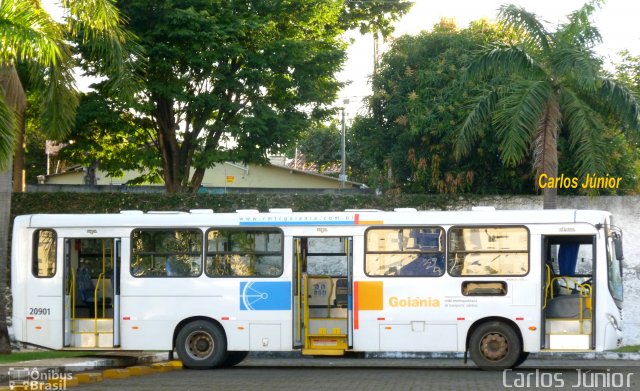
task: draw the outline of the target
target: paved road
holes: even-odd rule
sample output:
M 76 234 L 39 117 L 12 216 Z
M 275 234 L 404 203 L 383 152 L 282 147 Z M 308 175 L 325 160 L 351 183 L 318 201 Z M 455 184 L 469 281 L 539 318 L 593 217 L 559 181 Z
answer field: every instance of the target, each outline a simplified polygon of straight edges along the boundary
M 108 380 L 98 384 L 80 386 L 82 390 L 112 390 L 116 389 L 139 390 L 266 390 L 291 391 L 333 390 L 338 391 L 367 390 L 434 390 L 438 391 L 457 390 L 532 389 L 546 387 L 555 389 L 576 390 L 617 389 L 640 390 L 640 362 L 602 361 L 532 361 L 522 368 L 511 372 L 488 372 L 479 370 L 472 365 L 464 366 L 460 360 L 362 360 L 314 359 L 292 360 L 254 359 L 250 358 L 237 367 L 213 370 L 183 370 L 121 380 Z

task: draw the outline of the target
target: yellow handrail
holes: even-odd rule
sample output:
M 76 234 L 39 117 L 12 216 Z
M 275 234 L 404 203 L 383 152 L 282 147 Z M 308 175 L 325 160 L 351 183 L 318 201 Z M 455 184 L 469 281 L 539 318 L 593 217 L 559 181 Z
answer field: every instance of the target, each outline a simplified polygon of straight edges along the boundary
M 591 300 L 592 302 L 592 285 L 585 283 L 580 283 L 575 279 L 571 277 L 565 276 L 558 276 L 551 279 L 551 283 L 557 280 L 563 280 L 564 284 L 567 289 L 569 285 L 568 282 L 572 282 L 579 293 L 579 310 L 580 332 L 582 335 L 583 331 L 583 324 L 584 316 L 583 318 L 584 303 L 586 300 L 586 307 L 589 311 L 589 320 L 592 320 L 593 317 Z M 551 290 L 551 299 L 555 298 L 554 297 L 553 290 Z
M 577 289 L 578 289 L 581 294 L 585 293 L 584 295 L 585 297 L 590 296 L 591 288 L 592 287 L 588 284 L 582 284 L 573 278 L 568 276 L 558 276 L 551 279 L 551 283 L 552 283 L 557 280 L 564 280 L 565 283 L 565 287 L 569 290 L 567 281 L 568 282 L 572 282 L 576 288 Z M 554 297 L 553 290 L 551 290 L 551 298 L 553 299 Z
M 98 296 L 98 291 L 100 286 L 100 282 L 103 278 L 104 277 L 104 273 L 100 273 L 94 291 L 94 333 L 96 336 L 96 342 L 97 344 L 98 328 L 98 314 L 97 312 L 98 308 L 98 304 L 97 300 Z M 104 297 L 104 293 L 103 291 L 103 295 Z M 104 313 L 103 316 L 104 318 Z
M 106 239 L 102 239 L 102 273 L 103 277 L 102 282 L 102 318 L 106 317 L 105 316 L 106 308 L 106 297 L 105 293 L 106 293 L 105 283 L 106 279 L 105 280 L 104 276 L 106 273 Z M 98 285 L 100 284 L 95 284 Z
M 301 250 L 300 239 L 297 239 L 296 242 L 297 277 L 298 295 L 298 315 L 297 340 L 301 340 L 302 317 L 300 305 L 303 292 L 300 285 L 302 281 L 301 280 L 301 253 L 300 255 Z
M 303 296 L 303 306 L 304 316 L 303 316 L 305 328 L 304 326 L 304 343 L 303 345 L 306 349 L 308 342 L 308 327 L 309 321 L 308 323 L 309 316 L 308 312 L 307 293 L 307 275 L 305 272 L 303 275 L 303 288 L 302 292 L 304 292 Z
M 71 322 L 72 320 L 71 327 L 71 334 L 75 333 L 74 332 L 75 314 L 76 305 L 75 307 L 76 286 L 75 277 L 75 273 L 73 268 L 70 268 L 71 280 L 70 297 L 71 295 Z
M 546 276 L 545 293 L 544 298 L 543 309 L 545 309 L 547 305 L 547 298 L 549 295 L 549 290 L 551 286 L 551 269 L 549 265 L 545 263 L 546 271 Z

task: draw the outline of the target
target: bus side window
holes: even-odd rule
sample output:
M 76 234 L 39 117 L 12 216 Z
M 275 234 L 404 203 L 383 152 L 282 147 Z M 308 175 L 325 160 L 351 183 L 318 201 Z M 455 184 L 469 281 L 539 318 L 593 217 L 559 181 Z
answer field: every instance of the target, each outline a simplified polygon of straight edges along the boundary
M 34 247 L 32 263 L 32 272 L 35 277 L 44 278 L 49 278 L 54 276 L 56 272 L 56 247 L 57 239 L 56 234 L 53 230 L 47 229 L 40 229 L 35 232 L 33 245 Z

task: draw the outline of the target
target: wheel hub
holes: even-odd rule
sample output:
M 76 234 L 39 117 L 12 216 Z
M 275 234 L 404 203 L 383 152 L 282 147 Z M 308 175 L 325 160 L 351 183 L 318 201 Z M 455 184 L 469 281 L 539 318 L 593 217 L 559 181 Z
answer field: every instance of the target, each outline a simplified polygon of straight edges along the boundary
M 507 355 L 509 348 L 507 339 L 501 334 L 497 333 L 491 333 L 484 336 L 481 341 L 481 351 L 484 357 L 489 360 L 493 361 L 497 361 L 503 358 Z
M 193 331 L 186 339 L 186 351 L 192 358 L 197 359 L 204 359 L 208 357 L 212 354 L 214 348 L 214 344 L 213 339 L 209 334 L 202 331 Z

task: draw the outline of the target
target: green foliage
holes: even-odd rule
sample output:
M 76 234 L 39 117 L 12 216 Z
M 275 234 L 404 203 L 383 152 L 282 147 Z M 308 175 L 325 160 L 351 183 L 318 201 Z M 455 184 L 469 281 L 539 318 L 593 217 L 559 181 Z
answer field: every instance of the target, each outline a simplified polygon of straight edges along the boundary
M 471 194 L 455 197 L 446 195 L 404 194 L 378 196 L 371 194 L 284 194 L 254 193 L 217 195 L 213 194 L 194 194 L 180 193 L 176 194 L 156 193 L 116 193 L 112 192 L 94 193 L 72 193 L 68 192 L 50 193 L 14 193 L 11 212 L 12 218 L 18 215 L 37 213 L 117 213 L 121 210 L 166 211 L 187 211 L 191 209 L 213 209 L 216 213 L 231 212 L 240 209 L 257 209 L 263 211 L 273 208 L 291 208 L 295 211 L 338 211 L 348 209 L 369 209 L 392 210 L 400 206 L 416 208 L 420 210 L 438 210 L 467 208 L 478 203 L 481 197 Z M 481 201 L 491 204 L 491 199 L 484 196 Z
M 142 117 L 152 119 L 153 134 L 147 135 L 147 143 L 158 148 L 161 163 L 145 158 L 147 168 L 160 172 L 168 192 L 196 191 L 202 182 L 204 171 L 223 161 L 264 162 L 267 150 L 273 153 L 284 151 L 301 133 L 329 113 L 328 107 L 334 100 L 340 84 L 334 76 L 344 61 L 346 44 L 341 37 L 346 28 L 359 26 L 362 31 L 390 31 L 390 23 L 408 10 L 409 3 L 401 0 L 359 2 L 308 0 L 269 1 L 253 0 L 188 0 L 177 2 L 166 0 L 135 0 L 117 3 L 120 9 L 128 18 L 132 29 L 140 38 L 146 57 L 134 58 L 145 66 L 144 85 L 137 95 L 138 102 L 124 102 L 118 110 L 106 105 L 120 115 L 134 111 Z M 88 61 L 85 68 L 90 71 L 100 65 Z M 134 128 L 120 127 L 118 133 Z
M 26 183 L 33 184 L 37 184 L 37 176 L 46 174 L 47 170 L 46 143 L 46 137 L 39 128 L 39 124 L 37 110 L 33 110 L 38 106 L 28 104 L 25 116 L 26 120 L 26 133 L 25 138 L 26 144 L 25 157 Z
M 388 36 L 393 30 L 393 24 L 409 11 L 413 3 L 405 0 L 375 0 L 361 1 L 345 0 L 340 18 L 343 28 L 348 29 L 358 28 L 361 33 L 375 32 L 379 32 L 384 36 Z
M 624 51 L 620 53 L 622 57 L 621 62 L 615 65 L 615 78 L 632 90 L 637 96 L 640 95 L 640 55 L 633 55 L 628 51 Z
M 553 31 L 547 30 L 536 15 L 513 5 L 502 6 L 498 18 L 502 26 L 513 31 L 514 35 L 508 42 L 490 45 L 483 50 L 468 67 L 465 80 L 486 81 L 487 86 L 459 130 L 455 150 L 457 157 L 468 156 L 471 148 L 489 123 L 495 128 L 500 147 L 500 158 L 511 167 L 532 159 L 536 176 L 544 173 L 551 177 L 558 176 L 558 154 L 567 161 L 562 163 L 565 175 L 608 174 L 624 172 L 628 190 L 637 186 L 637 173 L 633 172 L 633 162 L 638 157 L 620 131 L 630 130 L 637 135 L 640 109 L 634 96 L 624 84 L 607 76 L 603 71 L 601 61 L 592 51 L 594 45 L 600 42 L 600 35 L 596 27 L 591 24 L 590 17 L 602 1 L 592 0 L 568 16 L 566 22 Z M 547 188 L 545 192 L 545 207 L 555 207 L 555 193 Z
M 131 71 L 126 60 L 130 54 L 136 55 L 135 46 L 125 46 L 124 41 L 133 37 L 122 28 L 122 21 L 113 3 L 109 0 L 65 0 L 62 5 L 69 15 L 64 23 L 58 23 L 41 7 L 40 3 L 29 0 L 5 0 L 0 3 L 0 63 L 12 67 L 20 63 L 29 64 L 30 79 L 22 78 L 21 83 L 29 82 L 32 89 L 38 91 L 39 119 L 42 130 L 51 138 L 63 138 L 73 125 L 78 100 L 72 71 L 77 62 L 73 54 L 74 47 L 68 43 L 68 37 L 77 37 L 81 32 L 84 37 L 81 44 L 91 44 L 93 49 L 89 51 L 93 58 L 99 58 L 104 69 L 113 75 L 117 72 L 121 82 L 114 84 L 114 89 L 133 85 L 129 76 Z M 7 120 L 5 109 L 5 98 L 16 92 L 16 87 L 9 91 L 3 91 L 0 97 L 0 141 L 15 137 L 13 123 Z M 6 160 L 9 149 L 1 147 L 7 143 L 0 142 L 0 161 Z
M 121 177 L 125 170 L 132 171 L 137 171 L 141 174 L 128 184 L 147 183 L 160 183 L 161 175 L 155 167 L 161 166 L 158 143 L 154 138 L 153 125 L 149 119 L 137 117 L 122 106 L 121 102 L 105 96 L 105 90 L 97 86 L 99 91 L 83 95 L 77 113 L 75 126 L 68 138 L 74 142 L 61 150 L 60 155 L 61 159 L 88 167 L 98 165 L 112 177 Z
M 403 36 L 396 40 L 382 59 L 379 72 L 373 79 L 373 94 L 368 100 L 369 114 L 356 118 L 351 129 L 348 159 L 356 177 L 372 186 L 387 190 L 394 189 L 401 192 L 460 193 L 470 192 L 492 194 L 503 192 L 526 193 L 533 191 L 526 163 L 508 168 L 500 159 L 495 132 L 484 126 L 474 135 L 473 158 L 458 162 L 454 159 L 452 129 L 459 127 L 467 115 L 467 104 L 469 95 L 479 91 L 479 85 L 462 85 L 459 81 L 462 71 L 472 60 L 472 53 L 490 42 L 507 38 L 508 34 L 485 21 L 474 22 L 467 29 L 459 30 L 452 21 L 444 19 L 430 31 L 416 36 Z
M 5 364 L 25 361 L 38 360 L 49 359 L 66 358 L 73 357 L 88 356 L 92 354 L 91 352 L 84 352 L 62 351 L 36 351 L 32 352 L 26 351 L 28 352 L 14 352 L 8 355 L 0 355 L 0 364 Z
M 320 172 L 325 167 L 334 164 L 339 163 L 341 159 L 341 129 L 335 120 L 328 124 L 319 124 L 310 128 L 303 133 L 300 139 L 298 146 L 299 151 L 305 155 L 306 161 L 315 163 L 319 166 Z

